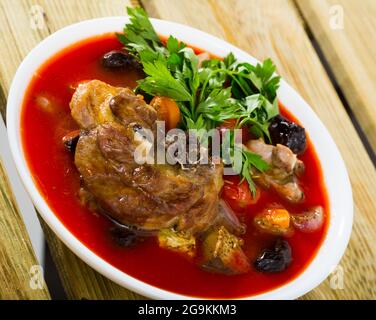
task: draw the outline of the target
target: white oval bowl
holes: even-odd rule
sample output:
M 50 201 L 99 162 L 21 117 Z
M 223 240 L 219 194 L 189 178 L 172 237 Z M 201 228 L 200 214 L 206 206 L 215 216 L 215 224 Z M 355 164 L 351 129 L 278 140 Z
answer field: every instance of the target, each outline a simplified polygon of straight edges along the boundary
M 176 293 L 156 287 L 134 278 L 114 267 L 89 249 L 65 227 L 50 208 L 35 184 L 28 166 L 22 146 L 20 127 L 20 116 L 25 92 L 36 70 L 49 58 L 68 46 L 86 38 L 108 32 L 121 31 L 125 23 L 129 22 L 129 17 L 111 17 L 89 20 L 68 26 L 47 37 L 30 52 L 20 65 L 13 80 L 8 97 L 7 114 L 8 135 L 12 153 L 21 178 L 36 207 L 44 220 L 62 241 L 78 256 L 90 266 L 108 278 L 122 286 L 149 298 L 160 299 L 193 299 L 197 298 Z M 280 101 L 301 123 L 307 130 L 318 155 L 322 168 L 330 204 L 330 221 L 325 239 L 315 257 L 306 269 L 297 277 L 283 286 L 261 294 L 243 298 L 248 299 L 294 299 L 310 291 L 322 282 L 333 270 L 339 262 L 347 246 L 351 232 L 353 219 L 353 207 L 352 192 L 346 168 L 338 149 L 328 131 L 311 108 L 292 87 L 282 80 L 278 93 Z M 208 51 L 218 56 L 224 56 L 232 51 L 239 60 L 256 64 L 257 60 L 245 52 L 222 40 L 196 29 L 175 23 L 151 18 L 153 25 L 158 33 L 165 36 L 172 35 L 188 44 Z

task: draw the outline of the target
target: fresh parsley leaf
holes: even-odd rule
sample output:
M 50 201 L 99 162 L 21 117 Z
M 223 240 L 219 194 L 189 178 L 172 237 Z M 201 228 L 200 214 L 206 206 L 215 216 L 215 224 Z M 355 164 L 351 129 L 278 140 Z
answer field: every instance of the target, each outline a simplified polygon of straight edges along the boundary
M 278 113 L 277 90 L 279 86 L 280 77 L 275 76 L 275 64 L 269 59 L 254 66 L 248 63 L 239 63 L 232 52 L 223 59 L 208 59 L 199 66 L 197 56 L 194 51 L 171 35 L 165 44 L 161 41 L 144 10 L 140 8 L 127 8 L 130 21 L 124 28 L 123 34 L 116 34 L 119 40 L 133 57 L 142 64 L 146 77 L 138 82 L 137 90 L 151 96 L 166 96 L 176 100 L 182 115 L 181 127 L 186 130 L 194 129 L 198 131 L 199 138 L 207 143 L 203 129 L 208 130 L 216 127 L 228 119 L 236 119 L 236 129 L 246 125 L 256 136 L 269 138 L 269 122 Z M 247 181 L 252 192 L 256 191 L 252 176 L 255 172 L 267 170 L 267 165 L 261 157 L 248 151 L 244 146 L 236 144 L 233 130 L 228 130 L 229 143 L 222 142 L 223 147 L 231 158 L 223 158 L 224 164 L 232 164 L 241 177 Z M 240 157 L 240 161 L 235 161 L 236 157 Z
M 224 65 L 225 63 L 226 68 L 230 69 L 235 62 L 236 64 L 236 59 L 233 53 L 231 52 L 223 59 Z
M 262 157 L 256 154 L 246 150 L 243 147 L 242 152 L 243 160 L 243 164 L 242 168 L 241 175 L 248 183 L 250 189 L 253 195 L 257 194 L 256 193 L 256 188 L 252 178 L 252 175 L 254 171 L 253 168 L 255 168 L 260 171 L 263 172 L 267 170 L 268 169 L 268 165 L 262 158 Z
M 276 68 L 271 59 L 267 59 L 261 64 L 257 64 L 253 71 L 256 76 L 260 79 L 262 84 L 260 91 L 270 102 L 273 102 L 276 97 L 276 93 L 279 86 L 280 76 L 273 76 L 276 70 Z
M 162 96 L 166 96 L 170 97 L 175 100 L 180 101 L 191 101 L 191 95 L 188 90 L 182 82 L 173 77 L 165 62 L 161 60 L 157 60 L 153 62 L 144 62 L 143 67 L 147 77 L 139 81 L 139 88 L 149 94 L 153 96 L 157 95 Z
M 228 119 L 236 118 L 236 116 L 242 108 L 240 104 L 236 100 L 231 97 L 231 87 L 223 89 L 216 88 L 212 90 L 207 98 L 198 105 L 197 109 L 198 113 L 202 113 L 205 118 L 213 120 L 217 125 Z
M 253 153 L 247 150 L 243 149 L 243 153 L 244 157 L 246 157 L 249 163 L 254 167 L 261 172 L 268 170 L 269 166 L 262 158 L 260 155 Z
M 167 49 L 170 53 L 170 54 L 174 53 L 178 53 L 181 48 L 180 45 L 179 40 L 172 36 L 170 36 L 167 41 L 166 44 Z
M 156 43 L 161 44 L 160 38 L 155 31 L 145 11 L 141 8 L 134 8 L 128 7 L 127 12 L 130 18 L 130 23 L 126 25 L 124 32 L 127 37 L 129 31 L 146 41 L 148 40 Z
M 280 77 L 274 75 L 276 68 L 271 59 L 266 59 L 262 64 L 258 63 L 255 67 L 247 63 L 238 63 L 240 64 L 233 63 L 230 67 L 231 70 L 235 72 L 233 79 L 233 83 L 238 85 L 238 87 L 234 86 L 237 91 L 239 99 L 243 93 L 245 96 L 257 93 L 259 93 L 266 97 L 269 101 L 269 102 L 273 103 L 276 98 L 280 80 Z

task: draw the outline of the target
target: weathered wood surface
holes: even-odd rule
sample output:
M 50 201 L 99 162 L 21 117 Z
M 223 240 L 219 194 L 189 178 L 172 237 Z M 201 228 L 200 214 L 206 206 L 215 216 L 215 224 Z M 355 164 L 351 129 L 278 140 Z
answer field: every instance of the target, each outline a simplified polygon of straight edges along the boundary
M 80 1 L 72 0 L 64 1 L 52 0 L 38 1 L 38 7 L 35 7 L 35 1 L 0 0 L 0 28 L 4 39 L 3 44 L 0 48 L 0 86 L 3 94 L 0 101 L 1 113 L 5 115 L 6 98 L 14 73 L 24 57 L 34 46 L 51 33 L 67 25 L 86 19 L 104 16 L 124 15 L 126 6 L 132 3 L 127 0 L 95 1 Z M 26 247 L 28 237 L 21 220 L 16 214 L 16 208 L 8 206 L 8 201 L 13 204 L 10 190 L 2 187 L 6 180 L 5 175 L 0 175 L 1 189 L 0 207 L 2 216 L 0 222 L 0 240 L 3 236 L 9 239 L 0 243 L 0 258 L 4 254 L 8 255 L 8 260 L 0 260 L 0 266 L 4 266 L 4 270 L 0 270 L 0 298 L 42 298 L 43 294 L 37 290 L 33 291 L 24 286 L 24 278 L 27 278 L 26 286 L 29 284 L 29 270 L 32 258 L 32 251 L 29 243 Z M 68 297 L 72 299 L 134 299 L 142 297 L 119 286 L 102 276 L 84 263 L 69 250 L 52 232 L 46 225 L 42 223 L 51 253 Z M 32 29 L 32 25 L 36 22 L 38 12 L 43 12 L 41 28 Z M 9 282 L 14 283 L 13 287 L 5 287 L 5 282 L 9 286 Z M 2 293 L 4 287 L 7 292 Z M 47 290 L 44 295 L 48 297 Z M 14 240 L 15 245 L 11 246 Z
M 0 156 L 0 299 L 49 299 L 50 296 L 43 277 L 39 277 L 40 271 L 25 226 L 24 226 L 6 175 L 4 171 L 4 167 Z
M 240 0 L 178 1 L 172 6 L 169 0 L 146 0 L 142 2 L 151 16 L 187 24 L 225 39 L 260 59 L 271 57 L 276 64 L 278 71 L 311 105 L 332 134 L 345 160 L 353 187 L 355 206 L 355 223 L 349 247 L 340 264 L 345 270 L 344 290 L 333 290 L 330 286 L 330 278 L 303 298 L 309 299 L 339 299 L 376 298 L 376 249 L 374 245 L 376 238 L 374 230 L 376 226 L 376 200 L 373 195 L 376 188 L 376 171 L 366 152 L 317 55 L 307 35 L 295 4 L 289 1 L 270 0 L 266 1 L 258 0 L 254 1 Z
M 373 196 L 376 185 L 376 172 L 314 49 L 308 37 L 295 3 L 286 0 L 219 0 L 143 0 L 142 4 L 151 16 L 183 23 L 208 32 L 226 40 L 247 51 L 259 59 L 271 57 L 277 65 L 279 73 L 302 94 L 305 99 L 310 103 L 332 134 L 346 162 L 353 188 L 355 204 L 355 224 L 349 247 L 341 263 L 345 271 L 344 290 L 331 290 L 328 280 L 303 298 L 310 299 L 338 299 L 376 298 L 376 248 L 374 244 L 376 240 L 375 230 L 376 226 L 376 200 Z M 121 15 L 128 1 L 73 1 L 44 0 L 39 2 L 45 13 L 45 29 L 30 30 L 30 11 L 33 1 L 0 0 L 0 25 L 7 44 L 0 48 L 0 84 L 5 96 L 15 71 L 23 56 L 38 42 L 50 33 L 66 25 L 83 19 L 111 15 Z M 44 226 L 50 248 L 64 286 L 70 298 L 105 299 L 129 299 L 138 297 L 101 276 L 86 265 L 73 254 Z
M 358 120 L 374 151 L 376 152 L 376 48 L 376 0 L 304 0 L 296 2 L 302 13 L 306 22 L 318 43 L 331 69 L 338 84 L 347 100 L 352 111 Z

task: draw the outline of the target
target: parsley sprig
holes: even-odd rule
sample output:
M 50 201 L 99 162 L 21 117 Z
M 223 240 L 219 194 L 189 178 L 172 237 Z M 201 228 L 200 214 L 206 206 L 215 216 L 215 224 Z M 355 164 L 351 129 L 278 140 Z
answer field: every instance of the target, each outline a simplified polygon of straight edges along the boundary
M 168 96 L 177 102 L 182 114 L 181 128 L 186 129 L 204 129 L 209 130 L 219 126 L 228 119 L 236 119 L 236 128 L 249 127 L 254 135 L 270 140 L 268 128 L 271 119 L 279 113 L 276 93 L 279 85 L 280 77 L 275 76 L 275 67 L 272 61 L 268 59 L 254 66 L 248 63 L 242 63 L 236 60 L 235 56 L 231 53 L 222 60 L 218 59 L 208 59 L 200 65 L 198 57 L 193 50 L 172 36 L 168 38 L 167 42 L 163 43 L 153 27 L 145 11 L 141 8 L 126 8 L 131 22 L 126 24 L 122 34 L 117 35 L 119 40 L 133 57 L 142 64 L 146 77 L 138 82 L 137 90 L 152 96 Z M 251 191 L 255 193 L 255 186 L 252 180 L 252 175 L 257 171 L 267 171 L 267 164 L 257 155 L 236 144 L 233 132 L 230 137 L 229 152 L 233 160 L 237 151 L 241 156 L 241 167 L 234 168 L 248 183 Z

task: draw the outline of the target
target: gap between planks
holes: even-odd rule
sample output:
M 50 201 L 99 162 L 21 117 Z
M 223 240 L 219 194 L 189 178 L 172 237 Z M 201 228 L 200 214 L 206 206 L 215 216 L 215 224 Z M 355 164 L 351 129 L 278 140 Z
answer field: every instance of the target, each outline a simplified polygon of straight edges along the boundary
M 253 7 L 251 11 L 249 5 L 245 0 L 236 3 L 229 0 L 225 1 L 176 1 L 173 6 L 168 2 L 148 0 L 142 3 L 146 8 L 154 7 L 153 14 L 169 20 L 177 20 L 197 27 L 226 39 L 261 58 L 272 53 L 280 68 L 280 73 L 293 83 L 312 105 L 319 103 L 329 107 L 326 115 L 318 106 L 316 111 L 331 131 L 345 157 L 353 184 L 357 218 L 351 243 L 343 262 L 344 266 L 354 274 L 346 283 L 346 291 L 331 292 L 327 281 L 305 298 L 366 298 L 375 297 L 375 267 L 366 263 L 366 259 L 375 259 L 375 251 L 365 239 L 369 236 L 369 241 L 375 240 L 371 232 L 376 224 L 369 216 L 375 208 L 375 201 L 371 199 L 370 190 L 374 190 L 375 184 L 370 182 L 376 176 L 370 170 L 370 164 L 347 117 L 342 112 L 340 103 L 333 93 L 327 80 L 305 37 L 301 37 L 302 42 L 297 50 L 302 56 L 293 52 L 289 55 L 288 47 L 283 41 L 294 40 L 294 27 L 301 28 L 290 2 L 252 1 Z M 67 270 L 59 269 L 70 297 L 75 298 L 101 299 L 106 298 L 128 298 L 128 294 L 123 292 L 108 280 L 95 273 L 93 277 L 91 272 L 95 272 L 76 257 L 48 230 L 50 248 L 57 246 L 54 256 L 56 263 L 64 265 Z M 91 16 L 100 15 L 104 13 L 90 1 L 81 1 L 73 6 L 73 1 L 66 1 L 63 9 L 57 0 L 42 3 L 54 17 L 60 15 L 55 23 L 49 21 L 50 29 L 54 30 L 66 24 Z M 20 58 L 29 50 L 25 50 L 31 42 L 35 43 L 45 36 L 42 32 L 38 37 L 39 40 L 31 39 L 19 40 L 19 36 L 12 40 L 20 51 L 20 56 L 9 64 L 19 64 Z M 280 49 L 273 43 L 276 39 L 269 31 L 274 27 L 280 38 Z M 349 155 L 351 150 L 363 158 L 359 166 Z M 243 33 L 247 25 L 251 29 L 257 29 L 255 33 L 251 34 Z M 302 61 L 302 70 L 298 71 L 294 65 L 295 61 Z M 257 16 L 273 18 L 277 21 L 260 21 Z M 5 89 L 10 84 L 10 76 L 3 80 L 6 82 Z M 322 80 L 325 84 L 315 88 L 316 82 Z M 369 286 L 365 287 L 363 280 L 367 276 Z M 11 21 L 13 32 L 18 21 Z M 30 6 L 32 1 L 21 1 L 26 6 Z M 11 68 L 5 70 L 6 75 L 12 74 Z M 345 133 L 343 125 L 350 125 L 349 129 Z M 71 271 L 69 267 L 70 263 L 77 264 Z M 280 17 L 286 18 L 286 23 L 281 23 Z M 256 24 L 249 26 L 249 18 Z M 334 123 L 338 123 L 339 129 L 337 133 Z M 5 71 L 0 68 L 2 79 Z M 83 280 L 86 287 L 80 289 Z M 17 3 L 12 1 L 11 5 L 17 7 Z M 174 15 L 169 15 L 167 11 L 173 11 Z M 105 13 L 113 13 L 109 8 Z M 283 32 L 276 29 L 280 25 Z M 293 26 L 291 30 L 284 25 Z M 238 10 L 243 4 L 245 9 Z M 274 11 L 281 15 L 274 16 Z M 175 7 L 182 8 L 177 12 Z M 243 22 L 237 25 L 238 19 Z M 102 7 L 108 7 L 101 2 Z M 347 143 L 340 141 L 341 137 Z M 86 277 L 86 272 L 91 274 Z M 95 8 L 89 8 L 92 4 Z
M 317 54 L 321 61 L 323 66 L 331 81 L 336 92 L 351 120 L 372 162 L 376 167 L 376 155 L 375 151 L 376 143 L 370 141 L 369 137 L 374 135 L 369 129 L 367 134 L 361 124 L 362 120 L 357 117 L 353 109 L 357 107 L 348 100 L 349 93 L 346 95 L 344 91 L 348 92 L 349 90 L 337 80 L 339 75 L 335 73 L 341 73 L 341 70 L 337 70 L 335 64 L 331 64 L 330 61 L 325 54 L 323 48 L 323 41 L 317 38 L 312 30 L 313 25 L 309 21 L 308 14 L 303 14 L 302 8 L 304 8 L 304 4 L 298 0 L 293 0 L 305 27 L 308 36 Z

